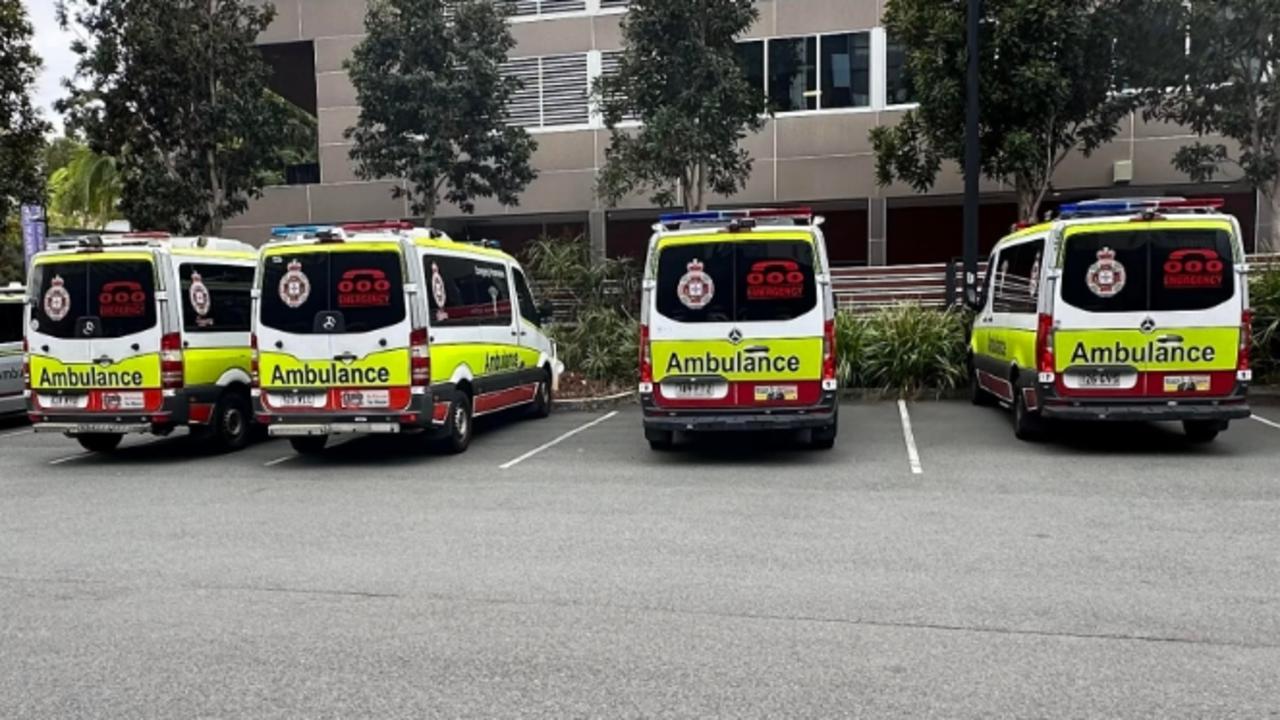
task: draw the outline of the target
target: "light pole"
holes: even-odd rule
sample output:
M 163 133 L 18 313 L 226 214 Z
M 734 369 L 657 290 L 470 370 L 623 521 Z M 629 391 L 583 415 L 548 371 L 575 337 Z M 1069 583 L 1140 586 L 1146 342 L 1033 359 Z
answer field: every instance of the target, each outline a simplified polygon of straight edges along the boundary
M 965 299 L 971 303 L 976 299 L 979 224 L 979 186 L 981 155 L 979 140 L 980 103 L 979 98 L 979 18 L 981 10 L 981 0 L 968 0 L 967 21 L 967 43 L 968 61 L 967 72 L 965 154 L 964 171 L 965 179 L 963 255 Z

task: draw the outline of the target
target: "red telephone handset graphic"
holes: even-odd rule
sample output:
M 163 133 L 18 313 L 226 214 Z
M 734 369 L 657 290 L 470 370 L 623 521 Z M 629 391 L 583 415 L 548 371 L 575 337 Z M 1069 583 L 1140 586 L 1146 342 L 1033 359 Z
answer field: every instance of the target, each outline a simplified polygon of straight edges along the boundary
M 1164 276 L 1164 288 L 1171 289 L 1217 288 L 1223 285 L 1223 273 L 1226 266 L 1217 251 L 1211 248 L 1185 248 L 1171 252 L 1163 266 Z
M 376 269 L 353 269 L 343 273 L 342 277 L 338 285 L 339 292 L 347 293 L 390 292 L 391 285 L 384 272 Z
M 774 286 L 787 284 L 800 285 L 806 280 L 797 262 L 788 260 L 767 260 L 754 263 L 750 272 L 747 277 L 748 284 L 753 286 L 766 285 Z
M 100 303 L 106 305 L 114 304 L 118 305 L 146 303 L 146 295 L 140 283 L 129 281 L 115 281 L 103 285 L 100 291 L 99 298 Z

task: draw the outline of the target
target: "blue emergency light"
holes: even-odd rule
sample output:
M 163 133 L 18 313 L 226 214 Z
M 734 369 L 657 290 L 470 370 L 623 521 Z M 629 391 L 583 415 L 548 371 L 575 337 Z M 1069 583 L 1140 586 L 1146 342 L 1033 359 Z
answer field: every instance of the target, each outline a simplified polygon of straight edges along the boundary
M 277 238 L 303 237 L 314 236 L 324 232 L 332 232 L 335 228 L 330 225 L 285 225 L 273 227 L 271 231 L 272 237 Z
M 729 223 L 736 220 L 759 219 L 812 219 L 813 215 L 812 209 L 805 207 L 795 208 L 767 208 L 707 211 L 665 214 L 661 216 L 659 222 L 663 225 L 674 225 L 686 223 Z
M 1097 200 L 1069 204 L 1059 207 L 1059 217 L 1064 218 L 1091 216 L 1116 215 L 1147 212 L 1155 213 L 1164 211 L 1187 212 L 1203 212 L 1222 209 L 1226 202 L 1219 198 L 1209 198 L 1191 199 L 1168 197 L 1166 198 L 1132 198 Z

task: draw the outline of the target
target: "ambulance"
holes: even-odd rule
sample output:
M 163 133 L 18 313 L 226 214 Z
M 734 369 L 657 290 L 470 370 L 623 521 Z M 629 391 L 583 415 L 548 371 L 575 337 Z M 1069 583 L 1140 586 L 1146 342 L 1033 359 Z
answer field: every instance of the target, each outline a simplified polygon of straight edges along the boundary
M 95 236 L 56 242 L 51 249 L 35 255 L 30 273 L 25 318 L 27 345 L 26 392 L 28 413 L 36 431 L 62 433 L 75 438 L 88 451 L 111 452 L 127 434 L 167 435 L 183 427 L 227 450 L 243 448 L 251 435 L 250 309 L 257 250 L 240 241 L 202 237 L 172 237 L 162 233 L 139 233 L 120 236 Z
M 413 433 L 439 440 L 449 452 L 462 453 L 471 442 L 474 418 L 520 407 L 535 417 L 548 416 L 563 367 L 545 330 L 550 308 L 536 306 L 526 274 L 514 258 L 494 247 L 454 241 L 439 231 L 394 222 L 325 227 L 278 227 L 275 239 L 263 249 L 255 298 L 255 411 L 272 436 L 288 438 L 299 454 L 322 453 L 332 436 Z
M 1015 434 L 1022 439 L 1038 437 L 1050 420 L 1180 421 L 1191 442 L 1210 442 L 1234 420 L 1249 417 L 1251 318 L 1246 267 L 1239 222 L 1221 211 L 1222 200 L 1163 198 L 1095 201 L 1064 206 L 1054 221 L 1019 230 L 999 243 L 991 255 L 984 289 L 978 298 L 970 351 L 974 403 L 1011 405 Z
M 643 281 L 640 340 L 640 396 L 645 436 L 654 451 L 670 449 L 678 434 L 711 431 L 803 431 L 814 448 L 833 448 L 837 434 L 838 414 L 834 324 L 835 305 L 820 218 L 805 209 L 687 212 L 662 217 L 650 240 Z
M 25 287 L 20 283 L 13 283 L 0 288 L 0 418 L 25 412 L 23 376 L 23 318 L 25 302 Z

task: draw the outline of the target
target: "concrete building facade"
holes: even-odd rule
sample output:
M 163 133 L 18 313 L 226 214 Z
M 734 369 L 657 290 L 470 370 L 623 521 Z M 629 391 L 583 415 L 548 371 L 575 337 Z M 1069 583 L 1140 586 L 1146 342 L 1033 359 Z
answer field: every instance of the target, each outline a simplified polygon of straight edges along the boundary
M 851 265 L 937 262 L 960 254 L 961 180 L 954 168 L 945 171 L 931 192 L 921 195 L 904 186 L 878 187 L 868 133 L 875 126 L 894 123 L 912 104 L 912 92 L 901 66 L 901 55 L 880 24 L 885 0 L 759 0 L 760 19 L 741 42 L 748 75 L 780 110 L 746 144 L 756 162 L 749 183 L 737 196 L 717 199 L 716 206 L 808 205 L 826 215 L 828 241 L 834 262 Z M 512 249 L 541 234 L 589 234 L 612 255 L 639 255 L 659 210 L 638 196 L 615 208 L 603 207 L 593 190 L 610 136 L 588 99 L 591 81 L 608 70 L 622 42 L 620 23 L 627 10 L 627 0 L 517 0 L 511 24 L 517 43 L 507 69 L 525 80 L 525 88 L 510 109 L 510 121 L 527 127 L 540 144 L 534 159 L 539 175 L 513 208 L 481 200 L 473 217 L 443 207 L 438 224 L 456 236 L 498 239 Z M 391 196 L 395 180 L 363 181 L 356 176 L 344 132 L 358 117 L 356 94 L 342 65 L 363 35 L 364 0 L 274 0 L 278 16 L 259 41 L 276 70 L 277 89 L 318 118 L 318 171 L 291 173 L 290 185 L 271 187 L 226 229 L 229 235 L 260 243 L 273 225 L 409 218 L 407 201 Z M 1072 156 L 1057 172 L 1053 201 L 1126 194 L 1211 194 L 1224 196 L 1244 224 L 1250 243 L 1262 223 L 1255 194 L 1236 183 L 1194 187 L 1169 162 L 1174 152 L 1193 138 L 1184 129 L 1131 117 L 1123 123 L 1117 140 L 1088 157 Z M 1017 219 L 1012 194 L 996 183 L 983 182 L 982 243 L 988 247 Z

